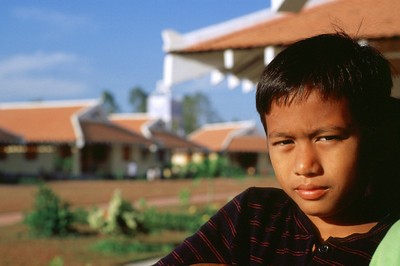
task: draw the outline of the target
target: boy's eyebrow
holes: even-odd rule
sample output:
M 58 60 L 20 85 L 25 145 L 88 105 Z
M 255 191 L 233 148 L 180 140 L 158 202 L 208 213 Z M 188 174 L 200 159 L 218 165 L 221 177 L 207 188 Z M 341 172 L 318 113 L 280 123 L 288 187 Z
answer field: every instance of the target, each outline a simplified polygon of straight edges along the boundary
M 286 138 L 291 136 L 291 134 L 282 132 L 273 132 L 269 133 L 267 137 L 270 138 Z
M 348 135 L 352 132 L 353 132 L 354 127 L 351 125 L 347 126 L 349 127 L 338 127 L 338 126 L 322 128 L 316 130 L 311 134 L 309 135 L 314 136 L 316 136 L 321 134 L 330 133 L 337 134 Z
M 354 126 L 352 125 L 348 125 L 347 127 L 333 126 L 331 127 L 329 126 L 315 129 L 308 133 L 307 136 L 315 136 L 326 133 L 336 133 L 348 135 L 349 134 L 354 131 Z M 273 131 L 267 135 L 268 138 L 291 138 L 293 135 L 290 131 L 288 132 Z

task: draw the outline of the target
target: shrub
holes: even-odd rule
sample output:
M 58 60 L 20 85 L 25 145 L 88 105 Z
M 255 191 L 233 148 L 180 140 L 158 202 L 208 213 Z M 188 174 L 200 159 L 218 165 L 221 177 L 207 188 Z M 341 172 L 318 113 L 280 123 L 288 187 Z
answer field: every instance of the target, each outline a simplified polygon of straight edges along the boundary
M 165 230 L 181 231 L 194 232 L 198 230 L 212 215 L 214 215 L 217 210 L 216 208 L 210 207 L 201 210 L 197 210 L 194 206 L 190 206 L 186 211 L 174 212 L 164 211 L 166 212 L 161 212 L 153 208 L 147 209 L 144 213 L 144 221 L 147 227 L 150 231 Z
M 199 162 L 190 162 L 184 166 L 180 166 L 176 165 L 172 167 L 172 172 L 174 177 L 181 178 L 188 178 L 211 177 L 242 177 L 246 174 L 246 170 L 239 166 L 234 164 L 227 159 L 226 155 L 217 154 L 213 154 Z
M 58 256 L 54 257 L 49 263 L 49 266 L 62 266 L 64 265 L 64 261 L 63 260 L 60 256 Z
M 142 222 L 143 218 L 141 213 L 133 208 L 132 204 L 123 199 L 119 190 L 116 190 L 113 195 L 110 201 L 109 206 L 107 210 L 96 208 L 90 211 L 88 215 L 88 222 L 90 226 L 94 229 L 98 230 L 102 233 L 106 234 L 121 235 L 133 235 L 137 233 L 146 231 Z
M 183 207 L 188 207 L 190 202 L 191 194 L 190 190 L 188 189 L 182 189 L 179 193 L 179 197 L 180 205 Z
M 82 208 L 75 208 L 73 212 L 74 219 L 74 223 L 79 224 L 87 225 L 88 223 L 88 211 Z
M 24 221 L 28 226 L 31 232 L 32 233 L 37 236 L 47 237 L 54 236 L 64 236 L 72 231 L 72 224 L 74 220 L 73 212 L 69 208 L 69 204 L 61 201 L 59 197 L 49 188 L 41 185 L 35 197 L 34 210 L 26 215 Z

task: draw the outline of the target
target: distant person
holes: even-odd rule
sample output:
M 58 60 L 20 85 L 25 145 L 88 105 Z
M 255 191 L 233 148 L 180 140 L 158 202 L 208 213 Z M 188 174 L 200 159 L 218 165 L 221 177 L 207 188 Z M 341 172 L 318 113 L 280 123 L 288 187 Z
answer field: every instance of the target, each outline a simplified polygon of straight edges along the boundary
M 282 188 L 250 188 L 237 196 L 226 205 L 194 234 L 188 238 L 168 255 L 155 265 L 189 265 L 199 263 L 215 263 L 233 265 L 368 265 L 377 246 L 394 222 L 399 219 L 399 180 L 391 151 L 395 150 L 396 138 L 393 134 L 390 117 L 393 102 L 390 96 L 392 84 L 391 73 L 388 62 L 373 48 L 359 44 L 344 33 L 319 35 L 296 42 L 283 51 L 265 68 L 257 87 L 256 106 L 267 137 L 267 146 L 276 177 Z
M 131 179 L 135 179 L 137 175 L 137 165 L 135 161 L 130 161 L 128 164 L 128 178 Z
M 161 175 L 161 172 L 159 168 L 157 167 L 151 167 L 149 168 L 148 169 L 146 175 L 147 176 L 147 180 L 149 181 L 153 181 L 157 179 L 160 179 Z

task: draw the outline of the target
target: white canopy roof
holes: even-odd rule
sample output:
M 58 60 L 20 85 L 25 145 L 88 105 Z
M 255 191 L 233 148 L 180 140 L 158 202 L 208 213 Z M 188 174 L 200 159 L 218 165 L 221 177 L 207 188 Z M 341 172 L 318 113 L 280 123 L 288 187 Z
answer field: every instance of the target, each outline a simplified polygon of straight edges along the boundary
M 276 19 L 284 15 L 285 12 L 295 12 L 301 9 L 308 0 L 287 1 L 289 0 L 273 0 L 270 9 L 266 9 L 241 17 L 184 34 L 180 34 L 172 30 L 165 30 L 162 32 L 163 44 L 163 49 L 166 53 L 164 61 L 164 75 L 162 83 L 162 87 L 169 88 L 174 85 L 187 81 L 196 79 L 210 74 L 211 84 L 215 85 L 227 78 L 228 87 L 233 88 L 241 85 L 244 92 L 252 91 L 265 65 L 270 62 L 277 52 L 278 48 L 270 46 L 246 49 L 231 49 L 197 52 L 185 52 L 185 49 L 199 43 L 235 32 L 265 22 Z M 314 4 L 320 2 L 326 2 L 326 0 L 313 0 L 308 4 Z

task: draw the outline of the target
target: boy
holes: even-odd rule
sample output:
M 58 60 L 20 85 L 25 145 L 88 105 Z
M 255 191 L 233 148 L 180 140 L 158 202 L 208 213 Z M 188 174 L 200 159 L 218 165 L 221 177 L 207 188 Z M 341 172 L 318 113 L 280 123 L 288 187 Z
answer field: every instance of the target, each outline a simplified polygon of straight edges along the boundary
M 394 182 L 392 170 L 394 162 L 386 155 L 393 146 L 386 143 L 393 131 L 388 129 L 391 100 L 390 95 L 392 84 L 389 64 L 378 52 L 368 46 L 361 46 L 343 33 L 320 35 L 297 42 L 282 52 L 265 68 L 257 88 L 256 106 L 266 133 L 268 150 L 275 173 L 282 189 L 266 188 L 251 188 L 236 197 L 226 205 L 195 234 L 187 239 L 168 256 L 159 261 L 156 265 L 188 265 L 198 263 L 216 263 L 234 265 L 367 265 L 378 244 L 389 228 L 399 216 L 394 210 L 398 204 L 395 200 L 396 193 L 390 193 L 390 182 Z

